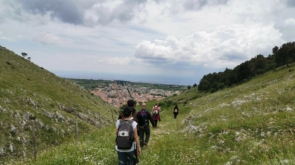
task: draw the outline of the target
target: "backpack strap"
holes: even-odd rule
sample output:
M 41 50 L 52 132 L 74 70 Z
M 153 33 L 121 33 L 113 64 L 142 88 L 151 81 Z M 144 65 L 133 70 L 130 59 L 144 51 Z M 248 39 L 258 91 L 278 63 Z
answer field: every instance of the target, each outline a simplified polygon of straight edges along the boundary
M 127 124 L 133 125 L 131 124 L 135 121 L 131 120 L 126 121 L 129 123 Z
M 132 126 L 132 123 L 135 121 L 131 120 L 121 120 L 123 121 L 119 124 L 126 123 Z M 132 128 L 133 130 L 133 127 Z
M 133 120 L 127 120 L 119 119 L 119 125 L 124 124 L 122 123 L 126 123 L 132 126 Z

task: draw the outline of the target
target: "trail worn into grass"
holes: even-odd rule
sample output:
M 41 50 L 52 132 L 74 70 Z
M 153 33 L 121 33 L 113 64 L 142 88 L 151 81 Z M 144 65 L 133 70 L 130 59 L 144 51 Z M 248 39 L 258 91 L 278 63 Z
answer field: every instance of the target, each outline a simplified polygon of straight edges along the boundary
M 151 135 L 150 140 L 148 146 L 143 146 L 143 151 L 139 158 L 140 162 L 139 164 L 142 165 L 156 164 L 163 165 L 167 164 L 172 165 L 180 164 L 183 160 L 183 156 L 178 152 L 182 150 L 187 150 L 186 146 L 180 143 L 184 143 L 184 135 L 178 132 L 181 122 L 186 115 L 179 115 L 176 120 L 173 118 L 173 114 L 169 114 L 165 111 L 161 113 L 162 119 L 158 124 L 158 128 L 151 128 Z M 185 152 L 184 152 L 185 155 L 190 155 Z
M 159 142 L 162 137 L 163 139 L 163 135 L 164 136 L 166 131 L 167 131 L 169 124 L 168 122 L 161 122 L 157 125 L 159 126 L 156 128 L 151 127 L 151 135 L 149 143 L 150 148 L 151 147 L 155 147 L 157 146 L 157 142 Z M 145 146 L 144 149 L 146 149 Z

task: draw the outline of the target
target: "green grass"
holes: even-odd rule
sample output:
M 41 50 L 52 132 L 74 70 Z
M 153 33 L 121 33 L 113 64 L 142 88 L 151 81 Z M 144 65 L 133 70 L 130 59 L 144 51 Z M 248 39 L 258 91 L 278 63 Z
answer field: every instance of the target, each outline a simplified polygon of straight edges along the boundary
M 231 88 L 227 88 L 213 93 L 199 93 L 196 88 L 192 88 L 177 96 L 170 97 L 166 99 L 158 101 L 154 100 L 147 103 L 147 109 L 150 110 L 155 103 L 159 102 L 162 108 L 161 116 L 162 120 L 159 124 L 159 128 L 155 129 L 151 129 L 151 138 L 148 147 L 144 147 L 142 155 L 139 157 L 141 165 L 177 165 L 181 164 L 186 165 L 192 164 L 209 165 L 213 164 L 228 165 L 245 164 L 270 165 L 295 164 L 295 144 L 294 140 L 295 126 L 295 72 L 288 72 L 289 69 L 295 70 L 294 64 L 288 68 L 283 67 L 256 77 L 245 83 Z M 98 128 L 88 131 L 90 132 L 79 137 L 79 141 L 75 141 L 74 137 L 69 138 L 66 143 L 45 150 L 39 151 L 37 161 L 28 158 L 21 160 L 13 161 L 7 161 L 7 164 L 53 164 L 100 164 L 109 165 L 118 164 L 117 155 L 115 149 L 115 124 L 107 126 L 100 130 Z M 177 119 L 173 119 L 173 110 L 174 104 L 178 104 L 180 113 Z M 4 115 L 4 118 L 8 119 L 10 115 Z M 137 106 L 138 111 L 141 108 Z
M 79 124 L 79 133 L 81 134 L 90 132 L 99 127 L 103 127 L 112 123 L 112 116 L 111 112 L 117 112 L 116 108 L 112 107 L 99 98 L 94 96 L 82 87 L 71 82 L 56 76 L 44 69 L 6 49 L 0 52 L 0 129 L 1 133 L 0 148 L 0 164 L 8 160 L 32 156 L 32 122 L 28 118 L 32 115 L 36 117 L 36 138 L 39 151 L 55 146 L 62 143 L 75 136 L 75 113 L 67 113 L 64 109 L 70 109 L 75 110 L 80 113 L 78 118 Z M 63 116 L 64 119 L 58 118 L 57 113 Z M 11 152 L 10 146 L 12 143 L 13 151 Z M 95 126 L 95 122 L 99 122 Z

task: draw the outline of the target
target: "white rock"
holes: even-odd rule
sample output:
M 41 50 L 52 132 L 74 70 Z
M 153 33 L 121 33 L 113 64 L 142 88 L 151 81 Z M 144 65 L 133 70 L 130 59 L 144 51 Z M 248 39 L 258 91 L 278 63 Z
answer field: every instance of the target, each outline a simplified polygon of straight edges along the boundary
M 46 116 L 50 118 L 53 118 L 53 114 L 49 112 L 45 111 Z
M 26 157 L 26 152 L 27 151 L 23 150 L 23 157 Z
M 293 111 L 293 109 L 289 107 L 286 107 L 286 111 Z
M 5 152 L 4 148 L 0 147 L 0 156 L 5 155 Z
M 28 123 L 24 120 L 23 120 L 21 124 L 22 129 L 24 129 L 26 124 Z
M 14 117 L 16 118 L 20 118 L 21 117 L 19 113 L 17 111 Z
M 238 106 L 248 101 L 242 100 L 236 100 L 232 102 L 232 105 L 235 106 L 233 107 Z
M 14 150 L 13 144 L 11 142 L 9 148 L 10 152 L 13 152 Z
M 11 123 L 11 127 L 10 131 L 15 132 L 16 131 L 16 127 L 12 124 Z
M 39 120 L 37 121 L 41 128 L 44 128 L 45 125 L 44 124 L 41 120 Z
M 65 120 L 65 119 L 60 113 L 56 111 L 57 118 L 61 120 Z
M 231 106 L 230 105 L 230 104 L 223 103 L 219 105 L 220 108 L 227 107 Z

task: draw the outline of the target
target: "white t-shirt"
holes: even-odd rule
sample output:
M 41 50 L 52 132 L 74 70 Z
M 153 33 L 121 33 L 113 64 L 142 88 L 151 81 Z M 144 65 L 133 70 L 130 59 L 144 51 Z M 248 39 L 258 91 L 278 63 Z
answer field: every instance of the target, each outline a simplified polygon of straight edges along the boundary
M 136 143 L 134 140 L 132 147 L 131 148 L 126 150 L 124 149 L 119 149 L 118 150 L 117 145 L 115 147 L 117 151 L 122 152 L 128 152 L 132 151 L 136 149 Z M 133 130 L 136 129 L 137 125 L 137 122 L 133 121 L 132 124 Z M 120 124 L 120 120 L 117 120 L 116 124 L 116 128 L 117 130 Z

